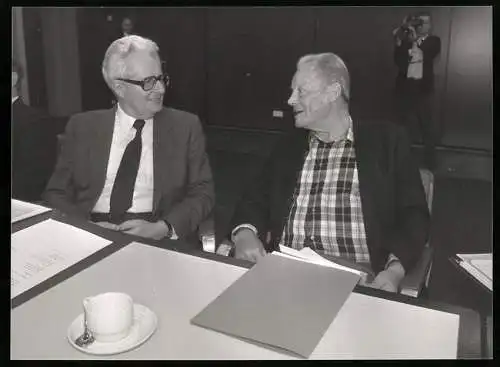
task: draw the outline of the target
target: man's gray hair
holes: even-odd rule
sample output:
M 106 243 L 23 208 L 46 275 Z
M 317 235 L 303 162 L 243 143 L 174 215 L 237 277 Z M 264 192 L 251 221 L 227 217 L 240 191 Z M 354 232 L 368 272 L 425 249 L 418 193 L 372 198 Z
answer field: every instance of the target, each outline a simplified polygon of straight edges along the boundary
M 347 103 L 350 97 L 350 78 L 348 70 L 345 64 L 341 58 L 333 53 L 323 53 L 319 54 L 311 54 L 301 57 L 297 64 L 297 68 L 298 68 L 306 64 L 312 67 L 313 72 L 328 86 L 329 86 L 336 82 L 340 84 L 342 96 L 343 96 Z
M 153 41 L 149 39 L 135 35 L 129 35 L 116 40 L 109 46 L 105 54 L 102 66 L 102 72 L 104 79 L 110 88 L 112 89 L 112 80 L 118 78 L 125 78 L 127 73 L 127 68 L 125 60 L 130 54 L 136 51 L 143 50 L 149 51 L 151 53 L 159 53 L 159 46 Z

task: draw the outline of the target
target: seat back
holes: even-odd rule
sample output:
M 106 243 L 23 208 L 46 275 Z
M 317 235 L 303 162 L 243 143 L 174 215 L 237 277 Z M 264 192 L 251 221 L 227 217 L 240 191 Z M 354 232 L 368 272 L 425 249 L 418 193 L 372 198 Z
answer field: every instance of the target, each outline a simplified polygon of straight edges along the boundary
M 434 188 L 434 177 L 432 172 L 426 169 L 420 169 L 420 173 L 423 186 L 425 191 L 427 203 L 428 205 L 429 211 L 432 215 L 433 194 Z

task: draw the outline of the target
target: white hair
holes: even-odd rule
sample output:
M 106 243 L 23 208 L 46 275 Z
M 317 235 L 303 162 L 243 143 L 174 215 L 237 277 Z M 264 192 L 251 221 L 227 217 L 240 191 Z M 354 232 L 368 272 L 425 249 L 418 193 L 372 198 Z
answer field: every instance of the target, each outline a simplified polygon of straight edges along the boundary
M 150 51 L 148 52 L 158 54 L 159 50 L 158 45 L 152 40 L 135 35 L 129 35 L 116 40 L 110 44 L 106 52 L 102 64 L 102 72 L 104 79 L 110 88 L 112 89 L 112 80 L 118 78 L 122 78 L 126 77 L 127 71 L 127 66 L 125 60 L 130 54 L 136 51 L 143 50 Z
M 297 68 L 302 66 L 308 64 L 321 80 L 328 86 L 334 83 L 340 83 L 342 94 L 346 101 L 348 101 L 350 97 L 350 78 L 348 70 L 343 60 L 338 56 L 332 53 L 322 53 L 320 54 L 312 54 L 306 55 L 300 58 L 297 64 Z

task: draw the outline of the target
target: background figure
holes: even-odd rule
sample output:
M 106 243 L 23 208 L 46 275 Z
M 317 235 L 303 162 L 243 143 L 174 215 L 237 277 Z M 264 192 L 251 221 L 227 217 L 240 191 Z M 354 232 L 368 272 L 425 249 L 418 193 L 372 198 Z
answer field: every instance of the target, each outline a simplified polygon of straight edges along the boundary
M 394 30 L 395 46 L 394 57 L 398 70 L 396 81 L 396 113 L 398 121 L 409 127 L 410 119 L 416 117 L 420 129 L 425 151 L 425 166 L 429 169 L 434 169 L 435 163 L 435 147 L 437 143 L 439 132 L 438 125 L 433 115 L 432 98 L 434 87 L 434 75 L 433 66 L 435 58 L 440 52 L 441 45 L 440 38 L 431 34 L 431 17 L 429 13 L 420 13 L 407 16 L 400 27 Z
M 18 199 L 31 202 L 41 200 L 41 195 L 55 165 L 57 150 L 57 134 L 64 132 L 67 117 L 51 117 L 45 112 L 29 106 L 24 103 L 19 92 L 20 85 L 24 74 L 21 66 L 16 60 L 12 59 L 12 110 L 11 121 L 12 143 L 12 197 Z
M 121 23 L 122 37 L 127 36 L 135 34 L 134 29 L 134 24 L 133 20 L 129 17 L 128 16 L 123 18 Z

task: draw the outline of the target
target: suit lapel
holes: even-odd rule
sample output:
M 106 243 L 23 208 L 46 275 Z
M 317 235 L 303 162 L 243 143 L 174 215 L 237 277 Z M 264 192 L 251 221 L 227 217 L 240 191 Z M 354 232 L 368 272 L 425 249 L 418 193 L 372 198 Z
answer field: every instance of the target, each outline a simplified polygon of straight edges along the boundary
M 95 141 L 91 142 L 90 155 L 91 159 L 90 163 L 93 168 L 91 171 L 93 174 L 92 180 L 95 191 L 96 200 L 97 200 L 104 186 L 109 158 L 114 128 L 115 116 L 115 107 L 105 112 L 102 116 L 102 120 L 95 122 L 95 127 L 98 131 L 95 135 Z
M 153 168 L 154 182 L 153 205 L 153 213 L 156 213 L 161 201 L 162 191 L 166 181 L 166 176 L 173 171 L 172 170 L 173 159 L 171 158 L 175 144 L 172 140 L 172 134 L 168 134 L 172 126 L 168 112 L 165 108 L 154 116 L 153 133 Z

